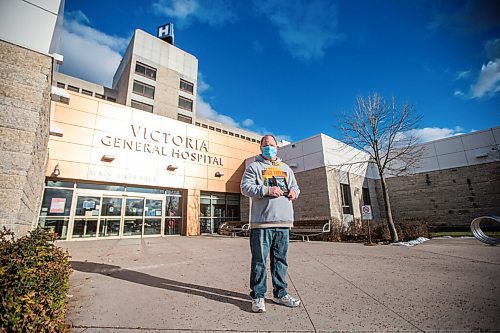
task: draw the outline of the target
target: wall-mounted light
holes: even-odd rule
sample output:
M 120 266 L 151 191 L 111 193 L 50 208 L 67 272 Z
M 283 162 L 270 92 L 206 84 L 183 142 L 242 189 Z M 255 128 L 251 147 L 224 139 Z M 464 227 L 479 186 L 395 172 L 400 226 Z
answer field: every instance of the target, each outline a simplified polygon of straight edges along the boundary
M 215 174 L 215 177 L 220 177 L 224 176 L 224 173 L 219 171 L 218 170 Z
M 358 187 L 355 187 L 354 190 L 354 194 L 355 196 L 359 196 L 360 190 Z
M 478 158 L 484 158 L 488 157 L 488 154 L 486 153 L 479 153 L 481 154 L 476 154 L 475 157 Z
M 60 173 L 59 164 L 56 164 L 52 173 L 52 176 L 57 177 L 61 174 Z
M 50 127 L 49 130 L 49 135 L 60 137 L 63 137 L 63 130 L 55 127 Z
M 108 155 L 106 154 L 102 156 L 101 161 L 106 162 L 112 162 L 115 158 L 116 157 L 112 155 Z
M 290 163 L 289 166 L 291 168 L 297 168 L 298 166 L 298 164 L 296 163 Z
M 170 171 L 174 171 L 179 168 L 178 167 L 178 166 L 173 164 L 171 164 L 167 166 L 167 170 Z

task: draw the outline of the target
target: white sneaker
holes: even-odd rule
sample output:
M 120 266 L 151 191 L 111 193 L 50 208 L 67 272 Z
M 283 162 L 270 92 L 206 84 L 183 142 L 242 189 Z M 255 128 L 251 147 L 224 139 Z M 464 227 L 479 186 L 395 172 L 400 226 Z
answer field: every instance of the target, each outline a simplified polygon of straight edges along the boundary
M 265 299 L 263 298 L 258 298 L 256 299 L 252 299 L 252 311 L 257 313 L 261 313 L 266 312 L 265 305 Z
M 291 296 L 288 294 L 280 298 L 275 298 L 274 296 L 273 301 L 276 303 L 284 305 L 288 307 L 296 307 L 300 306 L 301 302 L 299 299 L 296 299 Z

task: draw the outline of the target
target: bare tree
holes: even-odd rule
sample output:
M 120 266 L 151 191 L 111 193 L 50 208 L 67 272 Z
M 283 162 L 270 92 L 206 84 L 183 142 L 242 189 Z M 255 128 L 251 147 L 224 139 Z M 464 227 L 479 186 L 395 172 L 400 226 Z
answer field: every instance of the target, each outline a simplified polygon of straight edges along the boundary
M 340 128 L 345 143 L 365 152 L 371 156 L 371 163 L 375 164 L 380 177 L 387 220 L 392 242 L 398 242 L 398 237 L 392 216 L 390 200 L 386 180 L 387 174 L 400 175 L 408 172 L 411 167 L 416 166 L 422 155 L 422 147 L 417 145 L 419 140 L 415 130 L 421 118 L 415 112 L 413 106 L 407 104 L 397 105 L 394 96 L 389 103 L 378 94 L 375 93 L 365 99 L 361 96 L 357 96 L 357 104 L 351 114 L 344 114 Z

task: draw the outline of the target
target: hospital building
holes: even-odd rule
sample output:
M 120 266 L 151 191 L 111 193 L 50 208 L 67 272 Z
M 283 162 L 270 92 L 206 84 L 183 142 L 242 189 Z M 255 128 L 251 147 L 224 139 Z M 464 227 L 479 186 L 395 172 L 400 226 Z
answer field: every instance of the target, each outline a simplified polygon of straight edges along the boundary
M 107 87 L 58 72 L 65 55 L 60 53 L 60 40 L 65 0 L 28 1 L 13 0 L 0 3 L 0 157 L 0 226 L 6 226 L 21 236 L 38 225 L 55 230 L 62 241 L 139 237 L 191 236 L 216 233 L 222 222 L 248 220 L 249 201 L 240 193 L 240 180 L 246 165 L 260 152 L 260 134 L 226 125 L 197 116 L 198 62 L 196 56 L 176 46 L 172 24 L 161 25 L 154 33 L 136 29 L 113 78 L 113 86 Z M 422 163 L 408 176 L 387 175 L 395 222 L 421 220 L 432 225 L 464 227 L 476 216 L 500 214 L 500 126 L 426 143 Z M 374 220 L 385 218 L 379 177 L 366 154 L 324 134 L 319 134 L 294 142 L 280 142 L 279 155 L 294 170 L 302 194 L 295 204 L 295 219 L 329 219 L 333 223 L 344 224 L 361 219 L 362 205 L 371 205 Z

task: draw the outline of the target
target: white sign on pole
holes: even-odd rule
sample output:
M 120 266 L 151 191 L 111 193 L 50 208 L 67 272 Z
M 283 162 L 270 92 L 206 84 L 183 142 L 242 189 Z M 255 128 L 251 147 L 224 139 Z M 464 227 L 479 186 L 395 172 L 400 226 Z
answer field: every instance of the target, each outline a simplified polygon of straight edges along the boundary
M 371 207 L 370 205 L 363 205 L 362 208 L 362 219 L 365 220 L 371 220 L 373 219 Z

